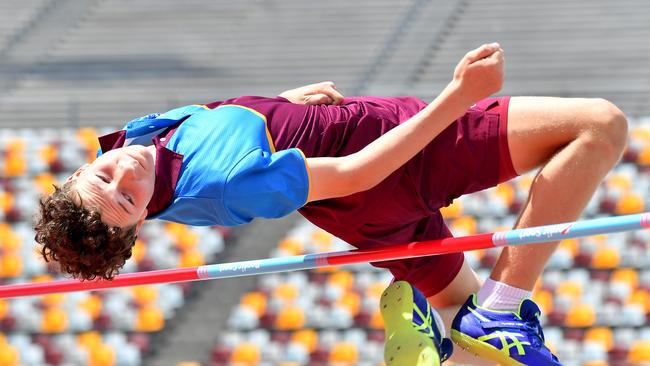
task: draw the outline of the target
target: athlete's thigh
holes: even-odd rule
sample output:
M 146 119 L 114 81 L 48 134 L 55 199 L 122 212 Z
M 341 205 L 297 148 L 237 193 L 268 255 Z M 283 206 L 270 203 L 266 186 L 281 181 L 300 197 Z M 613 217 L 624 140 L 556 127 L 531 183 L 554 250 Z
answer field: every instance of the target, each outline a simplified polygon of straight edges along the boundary
M 593 127 L 589 125 L 597 116 L 598 110 L 602 111 L 602 100 L 582 98 L 533 97 L 511 97 L 508 110 L 507 134 L 509 150 L 515 171 L 520 174 L 539 166 L 547 161 L 556 151 L 576 138 L 581 132 Z

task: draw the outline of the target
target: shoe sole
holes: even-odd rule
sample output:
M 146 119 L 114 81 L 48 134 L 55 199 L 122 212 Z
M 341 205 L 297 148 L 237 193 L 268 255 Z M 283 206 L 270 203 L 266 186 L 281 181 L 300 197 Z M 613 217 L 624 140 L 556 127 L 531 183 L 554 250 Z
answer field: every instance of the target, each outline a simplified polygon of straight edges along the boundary
M 453 342 L 468 352 L 472 353 L 481 358 L 497 362 L 498 364 L 506 366 L 526 366 L 526 365 L 510 358 L 509 355 L 503 352 L 497 348 L 487 343 L 479 341 L 452 328 L 451 333 L 451 338 Z
M 411 287 L 407 282 L 397 281 L 389 286 L 382 294 L 380 302 L 380 311 L 384 321 L 385 335 L 384 359 L 387 366 L 440 366 L 440 358 L 432 340 L 425 334 L 414 329 L 412 324 L 413 312 L 413 292 Z

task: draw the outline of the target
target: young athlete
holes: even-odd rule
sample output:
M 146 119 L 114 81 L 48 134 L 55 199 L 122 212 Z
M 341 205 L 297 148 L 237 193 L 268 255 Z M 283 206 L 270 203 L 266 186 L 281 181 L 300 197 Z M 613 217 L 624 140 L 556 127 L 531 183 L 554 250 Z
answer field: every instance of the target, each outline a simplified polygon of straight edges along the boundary
M 221 102 L 177 108 L 161 115 L 149 115 L 129 122 L 125 129 L 100 138 L 101 153 L 95 161 L 78 169 L 54 194 L 42 200 L 36 236 L 46 260 L 57 260 L 64 271 L 82 279 L 111 278 L 130 256 L 137 232 L 145 219 L 162 219 L 194 225 L 240 225 L 259 217 L 280 217 L 297 209 L 310 221 L 359 248 L 450 237 L 439 210 L 461 195 L 487 188 L 541 165 L 516 227 L 524 227 L 575 220 L 608 170 L 616 163 L 626 141 L 626 120 L 614 105 L 601 99 L 570 99 L 527 97 L 485 98 L 500 90 L 503 80 L 503 52 L 498 44 L 486 44 L 467 53 L 456 66 L 451 83 L 428 105 L 416 98 L 342 97 L 330 82 L 289 90 L 274 98 L 242 97 Z M 374 264 L 391 270 L 397 281 L 386 290 L 381 302 L 387 335 L 385 358 L 388 365 L 436 365 L 451 355 L 451 343 L 444 338 L 443 318 L 455 342 L 486 359 L 506 365 L 560 365 L 544 345 L 537 306 L 527 298 L 556 244 L 544 246 L 505 248 L 490 278 L 483 286 L 459 253 Z M 459 351 L 461 362 L 481 362 Z M 430 306 L 441 308 L 442 320 Z

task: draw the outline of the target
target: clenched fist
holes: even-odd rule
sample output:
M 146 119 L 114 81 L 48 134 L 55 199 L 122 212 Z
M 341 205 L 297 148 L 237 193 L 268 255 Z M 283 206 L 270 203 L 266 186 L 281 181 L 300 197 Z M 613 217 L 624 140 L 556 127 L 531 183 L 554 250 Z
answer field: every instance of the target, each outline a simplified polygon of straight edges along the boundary
M 489 44 L 485 44 L 475 49 L 470 51 L 460 60 L 455 69 L 452 82 L 463 100 L 469 105 L 471 105 L 501 90 L 503 84 L 504 74 L 504 60 L 503 51 L 498 43 L 493 43 Z

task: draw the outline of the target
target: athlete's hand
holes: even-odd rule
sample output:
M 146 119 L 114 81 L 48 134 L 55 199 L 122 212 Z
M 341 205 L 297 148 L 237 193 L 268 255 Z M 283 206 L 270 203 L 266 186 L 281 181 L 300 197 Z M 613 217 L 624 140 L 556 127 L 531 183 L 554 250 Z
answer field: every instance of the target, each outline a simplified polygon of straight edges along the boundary
M 468 105 L 472 105 L 478 101 L 498 92 L 503 87 L 504 73 L 504 60 L 503 51 L 498 43 L 492 43 L 490 44 L 485 44 L 467 53 L 460 61 L 455 69 L 452 82 L 460 93 L 461 97 Z
M 312 105 L 329 104 L 339 105 L 343 100 L 343 95 L 337 91 L 334 83 L 330 81 L 326 81 L 324 82 L 316 83 L 285 91 L 278 96 L 283 97 L 296 104 Z

